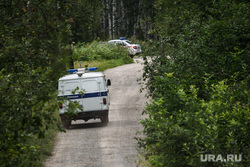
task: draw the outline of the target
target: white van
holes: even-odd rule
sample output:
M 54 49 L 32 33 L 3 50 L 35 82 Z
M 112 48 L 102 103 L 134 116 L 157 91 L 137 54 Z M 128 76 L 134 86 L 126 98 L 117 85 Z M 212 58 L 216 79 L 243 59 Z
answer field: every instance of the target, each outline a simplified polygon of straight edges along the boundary
M 88 72 L 98 69 L 95 67 L 93 68 L 88 68 L 87 70 L 83 69 L 74 69 L 68 70 L 71 74 L 65 76 L 60 78 L 58 84 L 59 111 L 63 126 L 68 129 L 72 120 L 77 120 L 81 119 L 87 121 L 90 119 L 94 119 L 99 118 L 104 125 L 108 124 L 109 118 L 108 119 L 110 101 L 109 94 L 108 86 L 111 85 L 111 81 L 108 79 L 106 82 L 105 75 L 101 72 Z M 76 114 L 72 115 L 67 115 L 69 111 L 69 103 L 71 102 L 79 104 L 77 110 Z

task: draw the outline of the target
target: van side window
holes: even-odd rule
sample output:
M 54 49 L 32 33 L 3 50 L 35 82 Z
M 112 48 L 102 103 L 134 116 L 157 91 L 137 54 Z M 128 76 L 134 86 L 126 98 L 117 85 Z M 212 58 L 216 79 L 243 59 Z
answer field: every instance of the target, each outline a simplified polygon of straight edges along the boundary
M 82 83 L 82 89 L 83 89 L 87 92 L 94 92 L 99 91 L 99 86 L 97 81 L 95 80 L 83 80 Z

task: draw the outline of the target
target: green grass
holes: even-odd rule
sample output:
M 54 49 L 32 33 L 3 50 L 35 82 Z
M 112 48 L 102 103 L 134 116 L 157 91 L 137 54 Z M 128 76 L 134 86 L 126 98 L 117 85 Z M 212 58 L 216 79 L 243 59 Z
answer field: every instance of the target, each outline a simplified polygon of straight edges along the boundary
M 82 63 L 78 62 L 74 62 L 74 68 L 85 68 L 86 66 L 89 67 L 96 67 L 99 69 L 96 71 L 104 71 L 108 69 L 112 68 L 126 64 L 132 63 L 133 61 L 134 60 L 129 58 L 127 59 L 120 59 L 104 60 L 97 60 L 81 62 Z
M 52 155 L 52 152 L 54 147 L 56 135 L 58 131 L 58 130 L 55 124 L 54 126 L 49 128 L 46 132 L 45 134 L 45 138 L 41 139 L 36 138 L 31 142 L 40 146 L 40 157 L 38 161 L 34 164 L 34 166 L 41 167 L 43 166 L 43 164 L 48 157 Z
M 106 43 L 102 43 L 95 41 L 91 42 L 93 43 L 86 43 L 88 44 L 82 43 L 77 44 L 74 48 L 73 53 L 74 60 L 83 61 L 103 60 L 122 59 L 126 59 L 128 56 L 128 50 L 116 45 Z
M 52 125 L 50 125 L 48 129 L 47 128 L 46 130 L 44 125 L 45 134 L 44 138 L 40 138 L 37 136 L 33 136 L 32 140 L 28 143 L 31 143 L 28 145 L 34 145 L 38 146 L 39 156 L 37 160 L 33 161 L 32 166 L 37 167 L 43 167 L 44 165 L 45 160 L 50 156 L 52 155 L 52 152 L 54 147 L 56 136 L 59 131 L 64 131 L 62 128 L 58 110 L 57 108 L 52 115 L 55 119 L 55 120 Z M 47 107 L 49 107 L 53 105 L 58 105 L 57 102 L 57 91 L 56 91 L 53 99 L 47 103 Z M 24 161 L 29 161 L 29 159 L 24 159 Z M 45 105 L 44 112 L 46 112 L 46 107 Z M 27 163 L 28 165 L 28 162 Z
M 55 143 L 56 135 L 58 132 L 58 126 L 61 126 L 62 129 L 61 122 L 58 111 L 57 113 L 56 111 L 55 115 L 56 121 L 54 125 L 47 130 L 45 134 L 45 138 L 41 139 L 37 139 L 37 141 L 40 145 L 41 150 L 41 154 L 40 158 L 42 163 L 45 162 L 45 161 L 48 157 L 52 155 L 52 153 Z

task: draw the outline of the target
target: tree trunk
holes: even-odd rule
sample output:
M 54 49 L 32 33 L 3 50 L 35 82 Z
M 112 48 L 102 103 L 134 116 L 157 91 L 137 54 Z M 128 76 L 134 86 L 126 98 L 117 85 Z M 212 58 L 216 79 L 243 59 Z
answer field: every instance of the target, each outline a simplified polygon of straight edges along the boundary
M 116 0 L 113 0 L 112 7 L 112 39 L 115 38 L 116 28 Z
M 108 15 L 108 25 L 109 29 L 108 27 L 109 31 L 109 38 L 113 39 L 112 34 L 112 12 L 111 7 L 112 9 L 111 3 L 112 5 L 112 0 L 108 0 L 107 3 L 108 1 L 107 5 Z
M 125 36 L 124 31 L 125 33 L 125 26 L 126 28 L 125 23 L 126 25 L 125 16 L 125 10 L 124 5 L 122 0 L 121 2 L 121 24 L 122 34 L 118 34 L 121 36 Z
M 102 3 L 105 7 L 105 9 L 104 9 L 102 13 L 103 13 L 103 15 L 100 20 L 101 24 L 100 26 L 101 28 L 100 27 L 101 33 L 103 38 L 106 39 L 106 16 L 107 10 L 104 10 L 106 9 L 106 0 L 102 0 Z

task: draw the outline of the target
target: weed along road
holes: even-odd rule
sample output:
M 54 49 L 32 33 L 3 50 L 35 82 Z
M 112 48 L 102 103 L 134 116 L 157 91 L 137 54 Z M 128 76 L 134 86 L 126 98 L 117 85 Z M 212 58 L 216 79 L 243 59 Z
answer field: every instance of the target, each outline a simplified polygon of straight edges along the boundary
M 142 71 L 143 65 L 141 65 L 142 60 L 139 58 L 135 58 L 135 63 L 121 66 L 105 71 L 106 77 L 111 79 L 111 86 L 109 87 L 110 95 L 110 102 L 111 102 L 109 114 L 109 122 L 107 126 L 102 126 L 100 120 L 89 120 L 88 122 L 80 121 L 72 121 L 72 124 L 66 133 L 58 133 L 55 146 L 51 157 L 49 157 L 45 163 L 45 167 L 131 167 L 136 166 L 137 156 L 138 153 L 137 148 L 137 142 L 135 139 L 137 131 L 142 128 L 140 124 L 141 114 L 145 105 L 146 100 L 145 93 L 139 93 L 140 86 L 136 80 L 142 76 Z

